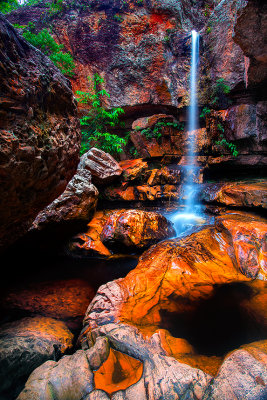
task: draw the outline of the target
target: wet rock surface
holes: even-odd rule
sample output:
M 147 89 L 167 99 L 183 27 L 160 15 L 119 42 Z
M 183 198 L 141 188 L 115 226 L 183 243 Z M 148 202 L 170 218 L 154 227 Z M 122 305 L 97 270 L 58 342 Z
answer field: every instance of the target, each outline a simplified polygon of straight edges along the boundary
M 128 210 L 126 211 L 119 211 L 112 213 L 105 223 L 100 236 L 102 242 L 108 247 L 122 245 L 131 248 L 144 248 L 168 237 L 174 236 L 175 231 L 171 223 L 163 216 L 160 213 L 135 210 Z
M 267 23 L 266 18 L 267 8 L 265 2 L 258 0 L 254 1 L 248 0 L 246 6 L 239 11 L 237 17 L 234 29 L 234 34 L 233 39 L 241 48 L 244 54 L 248 59 L 247 64 L 247 85 L 252 87 L 266 83 L 267 77 L 266 69 L 267 59 L 267 48 L 265 39 L 267 32 Z
M 71 241 L 69 245 L 69 250 L 73 255 L 82 256 L 96 255 L 109 256 L 114 252 L 129 250 L 137 251 L 148 247 L 153 244 L 168 237 L 174 236 L 175 232 L 172 223 L 159 213 L 155 212 L 151 212 L 132 209 L 128 210 L 122 209 L 120 210 L 109 210 L 97 212 L 92 220 L 88 224 L 88 231 L 82 234 L 76 235 Z
M 13 397 L 17 395 L 23 387 L 24 382 L 32 371 L 43 363 L 48 360 L 56 360 L 67 351 L 72 348 L 73 335 L 63 322 L 50 318 L 38 316 L 32 318 L 24 318 L 20 320 L 2 325 L 0 328 L 0 353 L 1 375 L 1 395 L 3 399 Z
M 1 164 L 0 168 L 1 182 L 1 231 L 0 236 L 1 246 L 15 241 L 17 237 L 23 235 L 39 211 L 57 197 L 65 188 L 75 171 L 79 157 L 80 135 L 78 123 L 76 106 L 69 82 L 52 63 L 52 62 L 18 35 L 15 29 L 0 15 L 1 43 L 0 47 L 2 67 L 1 72 L 1 92 L 2 100 L 0 129 L 1 133 Z
M 218 203 L 228 206 L 243 208 L 259 208 L 259 209 L 267 207 L 267 184 L 266 180 L 256 180 L 251 182 L 249 181 L 238 182 L 209 184 L 205 185 L 204 189 L 201 195 L 202 199 L 207 202 L 211 202 Z

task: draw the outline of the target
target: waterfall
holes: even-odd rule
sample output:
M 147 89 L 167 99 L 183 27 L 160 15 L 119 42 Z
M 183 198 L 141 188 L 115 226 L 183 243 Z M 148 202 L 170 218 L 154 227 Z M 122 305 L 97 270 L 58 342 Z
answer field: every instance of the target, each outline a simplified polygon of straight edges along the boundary
M 203 222 L 203 217 L 201 214 L 201 207 L 197 200 L 199 185 L 197 181 L 199 174 L 199 168 L 196 161 L 196 131 L 198 127 L 198 106 L 197 89 L 198 73 L 199 51 L 199 35 L 194 29 L 191 33 L 192 42 L 191 51 L 190 84 L 190 100 L 188 118 L 189 119 L 188 126 L 188 132 L 186 154 L 185 159 L 183 183 L 181 190 L 181 202 L 180 206 L 184 209 L 175 213 L 172 217 L 172 221 L 174 222 L 177 233 L 178 234 L 183 232 L 194 225 L 198 225 Z

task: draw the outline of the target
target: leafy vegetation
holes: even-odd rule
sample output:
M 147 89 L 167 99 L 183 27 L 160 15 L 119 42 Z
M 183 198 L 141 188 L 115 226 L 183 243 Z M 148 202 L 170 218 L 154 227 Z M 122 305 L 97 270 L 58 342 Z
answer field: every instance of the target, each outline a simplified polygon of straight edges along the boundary
M 175 128 L 179 130 L 184 130 L 184 124 L 182 123 L 166 122 L 162 121 L 158 121 L 154 126 L 153 129 L 150 127 L 142 129 L 142 128 L 137 126 L 137 127 L 134 129 L 138 131 L 148 139 L 152 139 L 154 138 L 159 142 L 162 136 L 162 128 L 165 127 L 171 127 Z
M 225 82 L 224 78 L 221 78 L 217 79 L 215 84 L 212 88 L 211 95 L 211 100 L 210 104 L 215 107 L 220 105 L 220 103 L 226 103 L 226 107 L 230 103 L 226 96 L 230 93 L 231 89 L 229 85 L 225 83 Z
M 41 0 L 27 0 L 23 3 L 21 4 L 16 0 L 5 0 L 0 2 L 0 12 L 5 13 L 3 14 L 9 13 L 14 10 L 20 7 L 30 6 L 35 5 L 41 3 L 44 7 L 48 8 L 48 12 L 53 15 L 54 14 L 59 12 L 63 10 L 63 0 L 49 1 L 45 2 Z
M 106 110 L 102 105 L 103 98 L 110 97 L 109 93 L 100 87 L 104 83 L 104 79 L 96 73 L 92 79 L 87 78 L 92 81 L 91 92 L 87 92 L 77 91 L 78 101 L 83 104 L 88 104 L 92 107 L 88 114 L 81 119 L 82 132 L 81 155 L 88 151 L 92 147 L 96 147 L 104 151 L 114 155 L 122 151 L 122 146 L 126 145 L 126 140 L 115 134 L 111 134 L 109 130 L 121 125 L 119 118 L 124 112 L 123 108 L 118 107 L 111 110 Z
M 30 43 L 34 46 L 38 48 L 51 59 L 51 60 L 61 71 L 65 75 L 71 78 L 74 74 L 73 69 L 74 71 L 75 65 L 73 59 L 70 53 L 61 51 L 64 46 L 57 43 L 56 42 L 51 35 L 48 29 L 44 28 L 39 32 L 37 34 L 33 32 L 34 28 L 34 24 L 30 23 L 23 31 L 23 37 Z
M 202 118 L 204 118 L 211 113 L 211 109 L 208 107 L 204 107 L 199 117 Z
M 4 14 L 8 13 L 20 7 L 20 5 L 17 0 L 6 0 L 8 1 L 4 1 L 0 2 L 0 12 L 2 12 Z
M 220 136 L 221 139 L 215 142 L 216 145 L 225 147 L 225 148 L 229 149 L 233 156 L 236 157 L 237 157 L 239 153 L 236 145 L 232 143 L 227 141 L 224 137 L 222 133 Z

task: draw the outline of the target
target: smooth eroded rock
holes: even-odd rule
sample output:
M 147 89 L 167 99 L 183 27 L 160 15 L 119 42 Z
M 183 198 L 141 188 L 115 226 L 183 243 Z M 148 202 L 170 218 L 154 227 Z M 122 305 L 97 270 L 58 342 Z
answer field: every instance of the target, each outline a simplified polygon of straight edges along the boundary
M 37 215 L 32 225 L 31 230 L 36 229 L 40 230 L 46 227 L 50 224 L 60 224 L 73 221 L 87 221 L 91 218 L 95 211 L 99 193 L 96 187 L 92 183 L 91 173 L 85 169 L 80 168 L 81 163 L 80 163 L 75 175 L 68 184 L 64 192 L 48 206 Z

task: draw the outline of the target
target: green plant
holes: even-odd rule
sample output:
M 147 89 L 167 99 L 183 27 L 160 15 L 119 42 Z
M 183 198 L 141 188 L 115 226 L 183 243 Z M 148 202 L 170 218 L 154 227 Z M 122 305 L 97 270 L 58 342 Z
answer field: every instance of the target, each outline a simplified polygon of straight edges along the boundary
M 227 141 L 224 137 L 222 133 L 220 136 L 221 139 L 215 142 L 216 145 L 226 147 L 224 148 L 228 148 L 234 157 L 237 157 L 239 153 L 235 144 L 232 143 Z
M 73 69 L 74 71 L 75 65 L 73 59 L 70 53 L 61 51 L 64 46 L 57 43 L 53 38 L 48 30 L 49 29 L 42 29 L 39 33 L 35 34 L 33 31 L 35 27 L 33 23 L 28 28 L 23 31 L 23 37 L 27 40 L 34 46 L 38 48 L 51 59 L 51 60 L 61 71 L 61 72 L 67 76 L 72 77 L 74 74 Z
M 199 116 L 200 118 L 204 118 L 211 113 L 211 109 L 207 107 L 204 107 L 200 115 Z
M 93 146 L 101 149 L 106 152 L 113 154 L 120 153 L 122 150 L 122 146 L 126 146 L 126 140 L 115 134 L 111 134 L 108 130 L 120 125 L 119 116 L 124 113 L 123 109 L 119 107 L 114 108 L 110 110 L 106 110 L 102 105 L 102 99 L 105 97 L 110 97 L 109 93 L 105 90 L 100 88 L 104 81 L 105 80 L 96 73 L 92 79 L 88 78 L 92 83 L 91 88 L 91 92 L 85 92 L 77 91 L 78 99 L 80 103 L 91 105 L 91 109 L 86 116 L 80 119 L 82 130 L 81 154 L 83 154 L 89 150 Z
M 20 7 L 20 5 L 17 0 L 6 0 L 8 1 L 4 1 L 0 2 L 0 12 L 2 12 L 4 14 L 8 13 Z
M 225 83 L 225 82 L 224 78 L 220 78 L 218 79 L 217 79 L 215 84 L 212 88 L 211 97 L 211 105 L 216 106 L 218 106 L 220 103 L 221 102 L 225 103 L 225 106 L 229 105 L 230 101 L 227 99 L 226 95 L 228 95 L 230 93 L 231 89 L 229 85 Z
M 113 18 L 115 18 L 113 19 L 119 22 L 123 21 L 123 17 L 121 15 L 117 14 L 115 14 Z
M 148 139 L 152 139 L 155 138 L 159 143 L 161 136 L 162 138 L 162 128 L 165 127 L 173 127 L 179 130 L 184 130 L 184 124 L 182 123 L 166 122 L 162 121 L 159 121 L 154 125 L 153 129 L 150 127 L 142 129 L 141 127 L 137 126 L 135 128 L 136 131 L 138 131 Z
M 63 0 L 56 0 L 55 2 L 53 1 L 49 3 L 47 3 L 49 9 L 49 13 L 52 15 L 56 14 L 62 11 L 63 9 Z
M 206 30 L 207 35 L 208 34 L 211 33 L 212 30 L 210 26 L 208 26 Z

